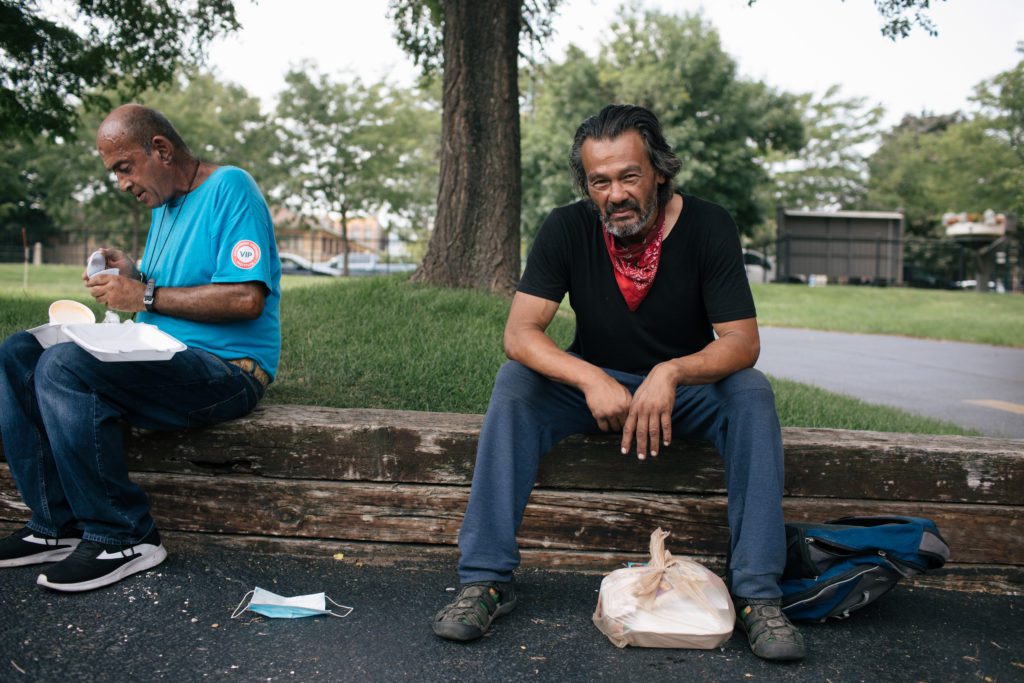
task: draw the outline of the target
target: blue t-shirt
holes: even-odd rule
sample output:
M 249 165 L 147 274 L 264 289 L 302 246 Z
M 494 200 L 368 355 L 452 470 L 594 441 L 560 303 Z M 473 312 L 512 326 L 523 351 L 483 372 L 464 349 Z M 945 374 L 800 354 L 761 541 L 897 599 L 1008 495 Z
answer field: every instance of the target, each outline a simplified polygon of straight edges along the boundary
M 202 349 L 224 359 L 252 358 L 273 378 L 276 373 L 280 351 L 280 264 L 269 208 L 250 174 L 236 167 L 224 166 L 217 169 L 200 185 L 189 193 L 154 209 L 145 249 L 139 268 L 147 278 L 153 278 L 157 287 L 192 287 L 218 283 L 260 282 L 266 287 L 267 295 L 262 313 L 257 319 L 220 322 L 202 322 L 142 311 L 137 316 L 137 320 L 151 324 L 189 346 Z

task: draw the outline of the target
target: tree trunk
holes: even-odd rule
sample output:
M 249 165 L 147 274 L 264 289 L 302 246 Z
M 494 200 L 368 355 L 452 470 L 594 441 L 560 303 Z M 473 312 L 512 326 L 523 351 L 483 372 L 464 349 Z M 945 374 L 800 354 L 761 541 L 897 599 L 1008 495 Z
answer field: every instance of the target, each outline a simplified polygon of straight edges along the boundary
M 443 109 L 439 191 L 435 227 L 425 258 L 413 281 L 449 287 L 468 287 L 510 294 L 519 278 L 521 178 L 517 64 L 522 0 L 443 0 L 444 17 L 443 56 Z

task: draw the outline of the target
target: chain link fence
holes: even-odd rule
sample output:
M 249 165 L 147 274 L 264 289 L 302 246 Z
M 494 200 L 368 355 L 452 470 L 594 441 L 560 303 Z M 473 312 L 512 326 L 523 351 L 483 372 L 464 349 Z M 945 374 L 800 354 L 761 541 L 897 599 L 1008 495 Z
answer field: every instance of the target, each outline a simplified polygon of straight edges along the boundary
M 1019 240 L 1007 238 L 984 249 L 973 249 L 950 240 L 909 237 L 899 240 L 877 239 L 809 238 L 789 235 L 786 239 L 754 242 L 748 245 L 746 258 L 748 273 L 763 261 L 771 267 L 758 269 L 754 281 L 809 283 L 812 277 L 826 276 L 827 283 L 884 286 L 901 285 L 911 287 L 945 289 L 977 289 L 979 279 L 983 280 L 982 287 L 991 291 L 1024 292 L 1024 248 Z

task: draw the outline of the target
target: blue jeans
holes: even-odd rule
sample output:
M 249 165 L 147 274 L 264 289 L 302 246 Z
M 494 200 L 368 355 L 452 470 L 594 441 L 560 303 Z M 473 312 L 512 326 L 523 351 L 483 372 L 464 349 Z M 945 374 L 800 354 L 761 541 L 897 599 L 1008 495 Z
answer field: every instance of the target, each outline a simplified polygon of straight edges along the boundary
M 23 500 L 33 513 L 27 527 L 38 533 L 53 535 L 72 528 L 82 529 L 84 539 L 115 544 L 135 544 L 154 528 L 146 494 L 129 479 L 122 438 L 122 418 L 132 425 L 152 429 L 173 429 L 208 425 L 242 416 L 253 409 L 263 393 L 263 387 L 247 373 L 209 353 L 192 348 L 176 353 L 171 360 L 151 362 L 101 362 L 74 343 L 61 343 L 44 350 L 32 335 L 19 331 L 0 344 L 0 429 L 5 457 Z
M 509 581 L 520 560 L 516 536 L 537 475 L 539 459 L 559 441 L 572 434 L 598 432 L 598 427 L 586 404 L 584 395 L 577 389 L 550 380 L 515 361 L 509 361 L 499 371 L 481 432 L 469 501 L 459 537 L 461 582 Z M 746 368 L 712 385 L 678 386 L 672 420 L 672 437 L 710 440 L 724 458 L 728 496 L 728 519 L 731 531 L 729 576 L 732 593 L 745 598 L 776 598 L 782 595 L 778 585 L 785 562 L 785 534 L 781 505 L 784 463 L 780 428 L 770 384 L 760 372 Z M 645 377 L 606 369 L 608 374 L 634 393 Z M 673 457 L 669 451 L 659 457 Z

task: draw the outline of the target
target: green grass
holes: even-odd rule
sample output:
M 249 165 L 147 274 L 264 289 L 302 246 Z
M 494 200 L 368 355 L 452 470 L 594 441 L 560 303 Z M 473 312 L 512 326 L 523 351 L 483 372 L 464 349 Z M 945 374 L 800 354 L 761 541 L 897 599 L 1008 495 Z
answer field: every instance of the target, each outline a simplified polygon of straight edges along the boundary
M 50 265 L 42 266 L 28 266 L 28 289 L 23 291 L 23 280 L 24 268 L 22 264 L 0 263 L 0 291 L 9 294 L 27 293 L 33 295 L 50 296 L 54 299 L 61 298 L 71 298 L 84 301 L 91 299 L 84 287 L 81 278 L 85 266 Z
M 919 416 L 902 410 L 874 404 L 813 386 L 769 376 L 776 395 L 776 405 L 782 426 L 828 428 L 930 434 L 980 435 L 978 431 L 963 428 L 951 423 Z
M 760 324 L 862 333 L 894 334 L 914 337 L 983 343 L 1024 348 L 1024 296 L 975 292 L 845 286 L 809 287 L 805 285 L 754 284 L 753 291 Z
M 49 304 L 56 299 L 73 299 L 86 304 L 101 318 L 103 314 L 103 307 L 95 303 L 84 287 L 81 278 L 84 268 L 75 266 L 30 266 L 28 270 L 28 288 L 23 290 L 23 266 L 19 264 L 0 264 L 0 330 L 4 337 L 14 331 L 46 323 Z
M 283 344 L 278 378 L 267 393 L 268 402 L 331 406 L 484 413 L 495 374 L 504 360 L 501 338 L 509 300 L 466 291 L 414 286 L 404 277 L 341 279 L 292 276 L 285 279 L 282 304 Z M 793 382 L 773 379 L 781 421 L 786 426 L 821 427 L 924 433 L 970 433 L 958 427 Z M 0 265 L 0 335 L 44 323 L 49 302 L 60 297 L 92 302 L 80 284 L 80 268 L 42 267 L 30 274 L 30 292 L 21 291 L 20 265 L 15 278 L 10 267 Z M 556 342 L 563 347 L 570 342 L 574 328 L 571 313 L 559 313 L 549 329 Z
M 402 276 L 333 282 L 326 286 L 295 288 L 285 293 L 281 316 L 285 331 L 280 376 L 267 397 L 276 402 L 353 407 L 372 407 L 449 412 L 484 412 L 496 371 L 503 360 L 501 335 L 508 306 L 508 300 L 464 291 L 412 286 Z M 551 328 L 554 336 L 565 345 L 572 336 L 572 321 L 559 317 Z

